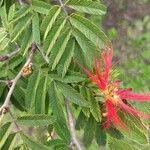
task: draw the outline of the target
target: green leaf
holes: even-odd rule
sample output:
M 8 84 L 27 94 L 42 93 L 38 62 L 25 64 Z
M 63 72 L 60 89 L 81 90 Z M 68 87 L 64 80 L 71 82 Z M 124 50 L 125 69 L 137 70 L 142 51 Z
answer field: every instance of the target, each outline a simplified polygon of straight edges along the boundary
M 46 100 L 47 86 L 48 79 L 47 75 L 43 77 L 42 77 L 39 83 L 37 88 L 36 95 L 35 100 L 36 98 L 35 105 L 35 113 L 39 113 L 44 114 L 46 110 Z
M 83 96 L 86 97 L 87 100 L 90 104 L 90 111 L 93 116 L 97 122 L 100 122 L 101 121 L 100 114 L 100 108 L 98 102 L 95 98 L 92 93 L 89 89 L 84 87 L 83 85 L 81 88 L 80 86 L 80 91 Z M 89 115 L 89 111 L 85 109 L 82 109 L 84 113 L 88 118 Z
M 20 8 L 15 14 L 13 18 L 12 22 L 15 22 L 20 19 L 24 17 L 30 12 L 31 8 L 30 6 L 26 5 L 22 5 Z M 10 19 L 12 18 L 11 16 Z M 12 15 L 11 13 L 10 15 Z
M 83 65 L 84 67 L 88 68 L 88 65 L 86 65 L 90 62 L 87 62 L 87 55 L 85 58 L 85 56 L 82 49 L 81 49 L 80 45 L 76 42 L 75 43 L 75 49 L 74 54 L 74 58 L 78 63 Z
M 9 60 L 8 64 L 8 68 L 12 69 L 16 68 L 20 63 L 21 65 L 21 63 L 23 59 L 24 58 L 20 55 L 18 55 L 14 57 L 10 60 Z
M 85 146 L 88 147 L 90 146 L 94 137 L 95 132 L 96 128 L 96 123 L 93 117 L 90 117 L 88 120 L 88 121 L 85 127 L 84 132 L 83 141 Z
M 40 27 L 39 22 L 39 17 L 37 13 L 35 11 L 32 19 L 32 27 L 33 39 L 35 43 L 40 45 L 41 44 L 40 35 L 40 29 L 39 25 Z
M 87 99 L 85 100 L 89 102 L 89 106 L 90 104 L 91 103 L 87 97 L 88 97 L 87 92 L 87 91 L 86 87 L 82 86 L 79 86 L 79 90 L 81 95 L 85 98 Z M 82 111 L 87 118 L 91 117 L 90 116 L 90 112 L 91 114 L 90 109 L 90 108 L 85 107 L 81 109 L 83 110 Z M 91 107 L 91 106 L 90 105 L 90 107 Z
M 59 19 L 52 28 L 48 34 L 48 35 L 45 40 L 43 46 L 44 51 L 46 52 L 46 56 L 48 56 L 50 53 L 52 49 L 52 48 L 56 42 L 57 38 L 60 36 L 61 32 L 65 25 L 66 21 L 66 19 Z
M 14 4 L 10 7 L 8 15 L 8 21 L 9 21 L 13 20 L 11 19 L 14 18 L 15 12 L 15 7 L 16 9 L 15 4 Z
M 87 119 L 85 115 L 84 115 L 82 111 L 80 111 L 78 118 L 77 118 L 75 127 L 78 131 L 79 130 L 83 128 L 87 121 Z
M 52 7 L 47 15 L 43 20 L 41 25 L 41 29 L 44 34 L 44 38 L 45 40 L 47 36 L 49 31 L 51 30 L 52 26 L 57 18 L 61 10 L 61 8 L 57 6 L 53 6 L 55 7 Z
M 4 0 L 0 0 L 0 7 L 2 5 L 3 1 Z
M 23 54 L 24 55 L 27 53 L 28 49 L 31 45 L 32 41 L 32 31 L 30 27 L 29 27 L 25 30 L 25 34 L 22 40 L 21 50 L 20 50 Z
M 58 62 L 58 67 L 57 68 L 58 74 L 60 74 L 63 78 L 67 72 L 73 56 L 74 54 L 74 48 L 75 42 L 74 44 L 74 39 L 70 39 L 68 42 L 68 43 L 62 56 L 59 63 Z
M 80 46 L 82 51 L 83 51 L 83 55 L 85 58 L 86 63 L 90 66 L 89 67 L 93 64 L 94 53 L 97 48 L 93 45 L 95 44 L 92 44 L 88 38 L 78 30 L 76 30 L 78 29 L 74 30 L 73 34 L 76 39 L 76 40 Z
M 29 150 L 29 146 L 28 148 L 26 144 L 21 144 L 17 146 L 17 148 L 16 146 L 14 150 Z
M 61 77 L 57 74 L 49 74 L 49 77 L 53 78 L 52 79 L 66 83 L 76 83 L 80 82 L 85 81 L 86 78 L 84 76 L 80 75 L 72 75 L 74 74 L 70 75 L 67 75 L 64 77 L 63 78 Z
M 7 16 L 9 12 L 9 10 L 10 8 L 13 3 L 13 1 L 7 0 L 4 1 L 4 6 L 6 10 Z
M 124 135 L 121 133 L 122 132 L 117 129 L 112 127 L 111 127 L 107 130 L 107 133 L 112 137 L 116 139 L 124 139 Z
M 106 137 L 106 133 L 102 128 L 99 123 L 98 125 L 97 123 L 96 134 L 96 141 L 99 146 L 105 146 L 107 141 Z
M 125 142 L 123 140 L 111 139 L 110 141 L 109 139 L 108 145 L 110 149 L 111 150 L 139 150 L 137 149 L 132 145 Z
M 95 101 L 97 100 L 93 98 L 93 100 L 91 100 L 91 105 L 90 110 L 93 116 L 98 123 L 101 119 L 100 116 L 100 109 L 97 101 Z
M 34 71 L 32 75 L 30 76 L 26 91 L 25 100 L 27 109 L 28 109 L 32 112 L 34 112 L 35 108 L 35 104 L 36 98 L 35 100 L 36 96 L 36 92 L 39 84 L 40 78 L 40 72 L 38 71 Z
M 4 84 L 2 83 L 0 83 L 0 97 L 1 97 L 6 86 L 4 82 Z
M 16 6 L 14 3 L 13 5 L 9 4 L 11 5 L 9 9 L 8 18 L 8 22 L 9 22 L 8 26 L 9 30 L 8 28 L 9 31 L 8 31 L 10 35 L 12 33 L 13 27 L 13 23 L 11 21 L 13 18 L 15 14 L 15 10 Z
M 17 85 L 16 84 L 15 90 L 14 88 L 12 103 L 19 109 L 23 111 L 26 110 L 25 105 L 25 94 L 23 90 Z
M 58 81 L 56 81 L 56 86 L 57 84 L 58 89 L 60 89 L 60 90 L 65 97 L 70 101 L 80 106 L 86 107 L 87 106 L 88 108 L 89 105 L 87 101 L 74 89 L 69 85 Z
M 4 29 L 6 28 L 0 28 L 0 43 L 6 38 L 7 34 L 6 30 Z
M 3 67 L 2 69 L 4 70 L 1 70 L 0 74 L 0 78 L 5 77 L 7 77 L 7 72 L 6 68 Z
M 54 149 L 58 149 L 62 147 L 67 147 L 66 141 L 65 141 L 61 139 L 57 139 L 49 141 L 45 144 L 48 146 L 52 147 Z
M 56 118 L 52 116 L 48 115 L 40 114 L 35 114 L 33 115 L 25 115 L 17 117 L 17 120 L 18 124 L 24 125 L 27 126 L 45 126 L 51 124 L 53 124 L 56 120 Z
M 13 133 L 9 135 L 3 146 L 1 150 L 13 150 L 14 148 L 15 143 L 16 145 L 17 135 L 16 133 L 15 133 Z
M 135 140 L 136 141 L 141 144 L 146 144 L 148 143 L 146 133 L 147 135 L 147 131 L 146 128 L 142 128 L 142 127 L 139 123 L 140 119 L 139 122 L 137 117 L 137 119 L 127 114 L 124 114 L 124 116 L 122 118 L 124 122 L 125 122 L 127 126 L 130 130 L 130 132 L 123 132 L 124 136 L 126 136 L 130 138 L 131 137 L 132 134 L 132 138 L 131 139 Z
M 24 30 L 25 29 L 26 29 L 31 20 L 32 16 L 33 15 L 29 14 L 27 15 L 21 19 L 17 25 L 15 27 L 12 33 L 11 38 L 11 42 L 14 42 Z
M 10 39 L 8 38 L 7 38 L 3 39 L 3 40 L 0 44 L 0 49 L 1 51 L 5 49 L 8 45 L 10 43 Z
M 66 33 L 65 31 L 57 41 L 53 47 L 53 48 L 51 52 L 49 60 L 50 58 L 50 64 L 51 70 L 54 70 L 56 66 L 59 62 L 64 52 L 69 39 L 70 39 L 71 33 L 71 31 L 66 30 Z
M 51 82 L 50 86 L 48 91 L 50 100 L 50 106 L 54 115 L 57 119 L 57 120 L 61 120 L 65 121 L 64 113 L 62 107 L 62 103 L 61 105 L 59 98 L 57 90 L 58 92 L 58 90 L 55 85 L 54 82 Z
M 59 121 L 54 123 L 54 128 L 56 132 L 59 136 L 60 137 L 64 140 L 69 144 L 70 142 L 70 134 L 66 124 L 65 125 L 64 121 Z
M 48 14 L 49 10 L 51 9 L 51 5 L 50 7 L 49 3 L 44 2 L 40 0 L 32 0 L 32 7 L 34 10 L 35 11 L 42 14 Z
M 0 8 L 0 14 L 1 20 L 3 27 L 6 27 L 4 28 L 8 29 L 8 21 L 7 16 L 6 7 L 4 6 Z
M 77 0 L 79 1 L 73 0 L 69 0 L 66 5 L 71 8 L 76 10 L 80 12 L 91 14 L 98 15 L 104 15 L 106 12 L 106 7 L 104 5 L 100 4 L 99 0 L 98 2 L 89 1 L 85 0 Z
M 51 148 L 41 144 L 41 143 L 38 142 L 31 139 L 24 134 L 22 133 L 20 133 L 21 137 L 26 145 L 33 150 L 53 150 Z
M 83 34 L 96 46 L 102 47 L 103 48 L 105 47 L 105 43 L 108 42 L 109 42 L 109 40 L 105 34 L 99 27 L 94 24 L 89 20 L 83 17 L 76 14 L 72 14 L 74 15 L 71 15 L 70 20 L 71 24 L 76 28 Z
M 13 124 L 12 124 L 9 122 L 5 124 L 1 127 L 0 128 L 0 147 L 1 149 L 3 145 L 11 132 L 13 127 Z

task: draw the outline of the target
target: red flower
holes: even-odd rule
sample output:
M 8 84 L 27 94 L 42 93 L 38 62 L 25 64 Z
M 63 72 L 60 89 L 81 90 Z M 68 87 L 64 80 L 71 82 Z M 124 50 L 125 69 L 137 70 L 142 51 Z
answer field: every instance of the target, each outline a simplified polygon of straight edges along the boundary
M 116 127 L 119 128 L 127 129 L 125 124 L 122 121 L 117 113 L 120 109 L 121 110 L 128 113 L 136 118 L 141 117 L 147 119 L 145 118 L 150 118 L 150 115 L 147 115 L 131 107 L 124 103 L 123 99 L 141 102 L 150 101 L 150 95 L 139 94 L 135 93 L 132 92 L 132 89 L 120 89 L 119 87 L 119 83 L 122 81 L 118 80 L 113 82 L 110 81 L 109 77 L 111 68 L 112 58 L 112 51 L 108 45 L 106 48 L 107 49 L 105 53 L 103 54 L 102 55 L 102 60 L 97 60 L 95 57 L 94 61 L 96 73 L 94 74 L 93 74 L 85 68 L 84 67 L 80 65 L 83 70 L 88 76 L 98 87 L 101 93 L 105 100 L 104 104 L 106 111 L 106 113 L 104 113 L 106 117 L 106 121 L 104 123 L 103 127 L 108 129 L 111 123 Z

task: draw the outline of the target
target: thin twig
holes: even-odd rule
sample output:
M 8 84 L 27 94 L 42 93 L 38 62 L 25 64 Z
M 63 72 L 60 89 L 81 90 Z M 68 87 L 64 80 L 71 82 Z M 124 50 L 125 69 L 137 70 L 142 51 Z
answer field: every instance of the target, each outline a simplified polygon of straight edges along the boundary
M 20 48 L 16 48 L 18 49 L 14 51 L 11 53 L 6 55 L 10 58 L 11 57 L 13 57 L 18 53 L 20 52 Z
M 22 69 L 31 63 L 34 51 L 35 51 L 36 47 L 36 46 L 32 44 L 29 56 L 26 62 L 20 71 L 17 75 L 12 81 L 12 83 L 8 93 L 4 102 L 0 109 L 0 114 L 4 108 L 5 109 L 9 108 L 9 104 L 11 96 L 13 92 L 17 82 L 20 78 L 22 75 Z
M 62 0 L 58 0 L 63 10 L 66 15 L 67 17 L 68 15 L 68 13 Z
M 8 84 L 9 82 L 9 80 L 0 80 L 0 83 L 3 83 Z
M 26 0 L 18 0 L 18 1 L 20 5 L 24 5 L 25 4 L 29 2 Z
M 5 110 L 3 109 L 0 116 L 0 124 L 3 119 L 5 114 Z
M 49 64 L 49 60 L 47 56 L 44 54 L 43 50 L 40 45 L 36 44 L 37 47 L 43 58 L 47 64 Z
M 6 61 L 7 60 L 15 56 L 16 56 L 16 53 L 17 55 L 20 51 L 20 48 L 16 48 L 18 49 L 10 53 L 5 55 L 1 55 L 0 58 L 0 62 Z
M 0 62 L 2 62 L 8 60 L 10 58 L 7 56 L 1 55 L 0 58 Z
M 22 5 L 25 3 L 21 0 L 18 0 L 19 4 Z
M 67 114 L 68 122 L 68 124 L 70 132 L 72 139 L 72 141 L 71 148 L 74 144 L 76 146 L 78 150 L 82 150 L 82 149 L 79 142 L 78 142 L 75 131 L 75 127 L 72 113 L 71 112 L 70 104 L 68 100 L 65 98 L 65 106 Z

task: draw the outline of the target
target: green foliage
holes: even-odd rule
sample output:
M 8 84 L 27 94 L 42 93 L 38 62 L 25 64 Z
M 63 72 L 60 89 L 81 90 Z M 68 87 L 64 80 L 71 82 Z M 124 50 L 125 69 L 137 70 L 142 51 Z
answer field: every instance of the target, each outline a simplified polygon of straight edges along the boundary
M 5 124 L 1 127 L 0 132 L 0 149 L 2 147 L 5 142 L 5 141 L 8 137 L 11 132 L 11 131 L 13 127 L 13 125 L 9 122 Z
M 25 135 L 26 134 L 20 133 L 21 137 L 23 141 L 26 145 L 27 146 L 32 149 L 41 150 L 41 149 L 46 150 L 51 150 L 51 148 L 41 144 L 41 143 L 36 142 L 38 141 L 34 141 L 30 138 Z
M 60 98 L 57 91 L 58 91 L 58 90 L 53 82 L 50 84 L 49 90 L 48 94 L 49 92 L 50 101 L 50 105 L 54 115 L 57 119 L 58 120 L 63 120 L 64 121 L 65 120 L 64 113 L 62 109 L 62 105 L 59 99 Z
M 32 127 L 30 126 L 44 126 L 52 124 L 56 121 L 56 118 L 52 116 L 50 116 L 43 114 L 39 114 L 35 115 L 26 115 L 20 116 L 17 118 L 17 122 L 21 125 L 28 126 Z
M 95 132 L 96 128 L 96 123 L 93 117 L 90 117 L 87 122 L 86 126 L 85 126 L 83 138 L 84 144 L 86 147 L 89 147 L 91 144 L 94 137 Z
M 95 95 L 97 92 L 91 84 L 79 66 L 79 63 L 92 70 L 93 64 L 93 56 L 98 53 L 99 47 L 104 48 L 106 44 L 110 43 L 109 39 L 102 30 L 91 18 L 92 16 L 101 18 L 106 12 L 106 8 L 100 1 L 88 0 L 71 0 L 65 1 L 64 6 L 58 2 L 57 5 L 47 0 L 32 0 L 27 3 L 11 0 L 0 0 L 0 60 L 6 55 L 9 59 L 0 62 L 0 80 L 6 81 L 0 84 L 0 107 L 5 100 L 9 90 L 13 90 L 10 99 L 10 105 L 8 113 L 0 115 L 0 149 L 4 150 L 9 149 L 25 149 L 46 150 L 51 149 L 66 150 L 74 146 L 72 132 L 69 124 L 70 120 L 66 106 L 65 101 L 69 102 L 75 125 L 75 133 L 78 129 L 77 136 L 82 146 L 86 146 L 86 149 L 90 149 L 92 144 L 95 144 L 95 147 L 104 148 L 108 146 L 111 149 L 120 149 L 124 150 L 125 148 L 136 150 L 137 145 L 144 145 L 140 147 L 147 149 L 147 136 L 145 131 L 141 130 L 137 124 L 130 124 L 131 118 L 124 118 L 131 128 L 132 134 L 122 133 L 117 129 L 112 127 L 108 130 L 103 130 L 101 127 L 102 120 L 101 115 L 102 102 L 97 99 Z M 24 69 L 32 72 L 25 76 L 21 75 Z M 110 30 L 111 38 L 116 36 L 115 30 Z M 17 83 L 12 86 L 8 80 L 13 82 L 17 75 Z M 147 59 L 149 53 L 143 52 L 142 56 Z M 27 60 L 30 61 L 30 65 L 23 67 Z M 148 38 L 147 34 L 139 40 Z M 30 56 L 33 50 L 33 58 Z M 131 145 L 133 141 L 135 149 Z M 138 141 L 136 144 L 134 140 Z M 12 88 L 14 85 L 14 91 Z
M 54 6 L 53 8 L 52 6 L 52 10 L 51 8 L 49 12 L 47 15 L 43 20 L 41 25 L 41 29 L 44 35 L 44 40 L 46 38 L 49 31 L 51 30 L 53 23 L 55 23 L 56 20 L 58 15 L 59 15 L 60 11 L 61 11 L 60 7 L 56 6 Z
M 103 130 L 99 124 L 98 123 L 96 130 L 96 140 L 99 146 L 105 146 L 107 141 L 106 134 L 104 130 Z
M 34 112 L 35 110 L 36 95 L 37 93 L 38 95 L 37 90 L 40 80 L 40 73 L 39 71 L 35 71 L 31 76 L 29 79 L 29 83 L 27 87 L 26 93 L 25 97 L 26 95 L 25 99 L 26 107 L 27 107 L 29 111 Z
M 78 1 L 74 0 L 70 0 L 67 2 L 67 6 L 76 10 L 80 12 L 88 13 L 89 14 L 100 15 L 104 15 L 106 12 L 106 7 L 98 2 L 91 3 L 90 1 L 84 0 L 80 0 Z
M 56 84 L 58 88 L 67 99 L 80 106 L 86 106 L 84 107 L 88 106 L 87 107 L 89 106 L 87 102 L 84 98 L 85 97 L 83 97 L 74 89 L 69 85 L 68 85 L 64 83 L 58 82 L 57 80 Z
M 89 20 L 88 19 L 76 14 L 72 14 L 74 15 L 71 15 L 70 20 L 71 24 L 89 39 L 94 45 L 102 47 L 105 47 L 105 42 L 109 42 L 108 39 L 102 30 L 99 28 Z
M 33 37 L 33 41 L 37 44 L 41 44 L 40 36 L 40 32 L 39 19 L 38 13 L 35 12 L 32 20 L 32 27 Z
M 14 144 L 16 143 L 17 139 L 17 135 L 14 133 L 12 133 L 12 135 L 11 133 L 5 142 L 2 148 L 2 150 L 6 150 L 10 149 L 10 150 L 14 148 Z
M 129 60 L 126 62 L 122 63 L 122 64 L 121 68 L 125 68 L 124 69 L 120 69 L 122 73 L 121 79 L 122 78 L 126 77 L 126 81 L 128 84 L 128 86 L 132 87 L 137 91 L 139 91 L 143 86 L 146 93 L 149 89 L 150 91 L 149 83 L 149 79 L 150 69 L 149 63 L 150 53 L 149 49 L 150 45 L 149 40 L 150 42 L 150 36 L 149 38 L 150 30 L 150 18 L 149 16 L 145 16 L 143 20 L 137 20 L 133 26 L 129 26 L 128 31 L 128 42 L 129 48 L 127 52 L 128 57 L 129 55 Z M 127 77 L 130 76 L 130 78 Z M 126 72 L 124 71 L 127 70 Z

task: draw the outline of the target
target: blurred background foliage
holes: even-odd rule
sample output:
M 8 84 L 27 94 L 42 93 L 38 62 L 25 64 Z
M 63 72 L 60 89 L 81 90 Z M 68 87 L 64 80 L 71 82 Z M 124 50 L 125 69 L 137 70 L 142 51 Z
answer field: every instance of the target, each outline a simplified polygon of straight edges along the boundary
M 150 1 L 148 0 L 112 0 L 114 1 L 108 0 L 106 1 L 104 0 L 105 4 L 107 5 L 108 9 L 107 15 L 102 22 L 104 28 L 111 40 L 112 40 L 114 49 L 115 49 L 115 56 L 114 63 L 121 72 L 120 73 L 120 78 L 125 81 L 124 82 L 127 86 L 132 87 L 135 91 L 146 92 L 150 90 L 150 76 L 149 78 L 150 70 L 150 15 L 149 17 L 150 11 Z

